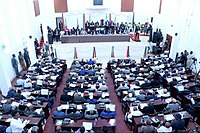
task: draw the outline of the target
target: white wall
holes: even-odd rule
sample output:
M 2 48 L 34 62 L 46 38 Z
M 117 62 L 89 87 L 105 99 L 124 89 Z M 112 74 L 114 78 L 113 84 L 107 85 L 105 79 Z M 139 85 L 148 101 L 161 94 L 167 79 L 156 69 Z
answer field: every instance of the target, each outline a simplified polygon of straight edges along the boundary
M 89 19 L 94 22 L 99 21 L 100 23 L 100 19 L 109 20 L 109 15 L 111 12 L 111 18 L 112 20 L 120 23 L 123 22 L 132 22 L 132 19 L 133 13 L 123 12 L 121 12 L 121 0 L 104 0 L 103 2 L 103 6 L 93 6 L 93 0 L 68 0 L 68 12 L 64 13 L 64 17 L 66 21 L 65 24 L 67 23 L 67 27 L 70 28 L 76 27 L 77 25 L 77 20 L 80 28 L 84 27 L 83 26 L 83 13 L 85 13 L 86 22 L 87 21 L 89 21 Z M 60 13 L 56 13 L 55 17 L 62 17 L 62 14 Z
M 1 39 L 0 46 L 1 59 L 0 62 L 0 72 L 1 74 L 0 87 L 5 95 L 6 94 L 8 90 L 8 87 L 12 86 L 11 85 L 10 81 L 15 77 L 15 75 L 11 62 L 12 54 L 16 54 L 16 56 L 18 56 L 18 52 L 21 51 L 26 47 L 28 48 L 30 57 L 33 64 L 36 60 L 34 46 L 34 38 L 37 38 L 39 41 L 41 37 L 40 29 L 40 25 L 44 22 L 48 22 L 50 25 L 49 21 L 53 23 L 53 18 L 46 19 L 46 21 L 44 21 L 43 17 L 45 17 L 41 15 L 37 17 L 35 17 L 33 2 L 32 0 L 4 0 L 0 1 L 0 10 L 1 8 L 0 17 L 0 41 Z M 29 35 L 32 35 L 33 39 L 29 39 Z M 19 66 L 19 70 L 21 70 L 20 64 Z M 47 3 L 46 7 L 49 6 Z M 43 13 L 42 10 L 41 13 Z M 52 19 L 51 21 L 49 20 Z

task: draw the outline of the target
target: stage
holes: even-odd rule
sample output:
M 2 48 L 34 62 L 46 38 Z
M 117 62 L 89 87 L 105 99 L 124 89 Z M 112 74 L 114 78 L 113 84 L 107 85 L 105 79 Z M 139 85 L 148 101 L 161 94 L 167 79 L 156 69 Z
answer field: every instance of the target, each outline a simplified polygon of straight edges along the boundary
M 128 34 L 116 34 L 106 35 L 100 34 L 98 35 L 62 35 L 61 38 L 61 43 L 77 43 L 92 42 L 130 42 L 130 35 Z

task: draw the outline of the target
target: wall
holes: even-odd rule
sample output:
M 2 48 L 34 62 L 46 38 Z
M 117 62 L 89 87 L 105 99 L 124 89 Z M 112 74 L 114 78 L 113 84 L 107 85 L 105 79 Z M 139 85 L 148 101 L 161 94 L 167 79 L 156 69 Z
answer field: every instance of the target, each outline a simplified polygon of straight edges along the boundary
M 16 56 L 18 56 L 18 52 L 22 50 L 22 54 L 24 48 L 27 47 L 29 51 L 29 53 L 32 63 L 36 62 L 35 52 L 34 47 L 34 42 L 33 44 L 34 39 L 30 39 L 29 37 L 31 34 L 33 38 L 37 38 L 39 41 L 41 36 L 39 24 L 43 22 L 41 16 L 35 17 L 34 9 L 32 0 L 2 0 L 4 1 L 0 1 L 0 10 L 1 8 L 0 17 L 1 17 L 0 22 L 0 41 L 1 39 L 0 46 L 0 55 L 1 53 L 0 68 L 1 78 L 0 83 L 0 87 L 3 92 L 3 94 L 7 94 L 8 89 L 11 85 L 10 81 L 15 77 L 15 74 L 13 69 L 11 63 L 12 54 L 16 54 Z M 21 72 L 21 68 L 19 64 L 19 69 Z
M 172 44 L 170 56 L 174 59 L 177 52 L 181 52 L 185 50 L 189 51 L 193 51 L 195 56 L 198 60 L 198 62 L 200 61 L 200 56 L 199 52 L 200 48 L 200 37 L 198 28 L 199 26 L 198 22 L 200 21 L 199 15 L 200 1 L 196 0 L 189 0 L 191 1 L 185 0 L 175 0 L 177 1 L 171 0 L 163 0 L 162 12 L 160 16 L 159 17 L 158 27 L 162 29 L 164 36 L 168 34 L 172 35 L 173 39 L 172 40 Z M 197 62 L 197 67 L 200 68 L 199 63 L 198 63 Z M 177 37 L 174 33 L 178 33 Z
M 85 13 L 85 17 L 86 21 L 90 21 L 89 20 L 96 22 L 96 21 L 100 21 L 100 19 L 109 20 L 109 13 L 111 13 L 111 19 L 116 22 L 132 22 L 132 19 L 133 13 L 125 12 L 122 13 L 121 10 L 121 0 L 104 0 L 103 2 L 103 6 L 93 6 L 93 0 L 68 0 L 68 12 L 64 13 L 64 16 L 65 24 L 68 28 L 72 28 L 77 26 L 77 23 L 82 29 L 83 25 L 83 13 Z M 58 17 L 62 17 L 62 13 L 56 13 L 55 16 Z

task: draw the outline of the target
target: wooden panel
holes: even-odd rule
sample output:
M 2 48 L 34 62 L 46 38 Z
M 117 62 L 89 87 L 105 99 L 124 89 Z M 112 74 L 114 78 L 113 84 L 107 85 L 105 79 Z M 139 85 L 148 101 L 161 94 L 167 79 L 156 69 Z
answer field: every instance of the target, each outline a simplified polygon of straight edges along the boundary
M 34 7 L 35 15 L 35 16 L 39 16 L 40 15 L 40 11 L 39 2 L 38 0 L 33 0 Z
M 55 12 L 58 13 L 64 12 L 68 12 L 67 0 L 54 0 L 54 4 Z
M 134 10 L 134 0 L 121 0 L 121 12 L 133 12 Z

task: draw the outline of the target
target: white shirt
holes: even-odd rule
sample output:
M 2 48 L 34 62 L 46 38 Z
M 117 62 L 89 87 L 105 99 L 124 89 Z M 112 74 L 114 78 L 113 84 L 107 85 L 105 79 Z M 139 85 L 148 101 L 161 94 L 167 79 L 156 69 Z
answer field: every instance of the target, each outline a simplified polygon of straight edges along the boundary
M 164 127 L 166 126 L 162 126 L 158 128 L 157 131 L 158 132 L 160 133 L 165 132 L 172 132 L 172 127 L 168 128 Z
M 27 124 L 27 120 L 25 120 L 22 124 L 22 122 L 20 118 L 16 119 L 12 118 L 10 124 L 11 129 L 13 133 L 16 133 L 14 132 L 18 133 L 16 132 L 20 133 L 24 130 L 23 129 L 26 125 Z

